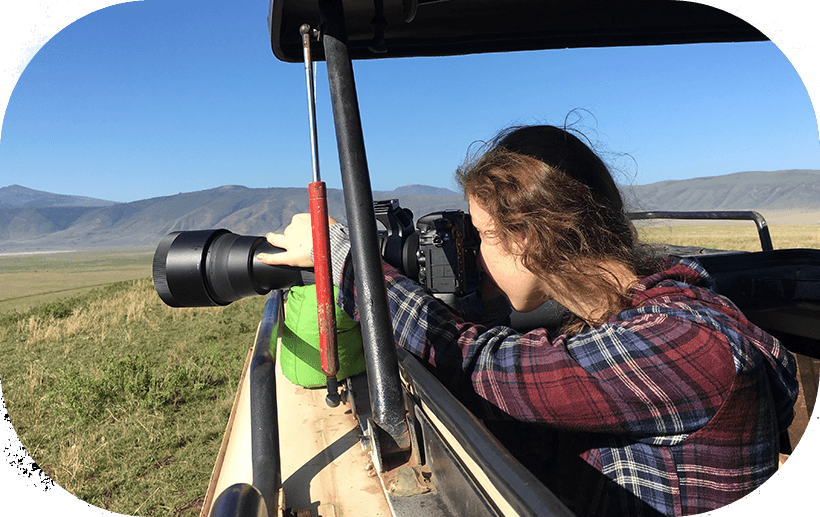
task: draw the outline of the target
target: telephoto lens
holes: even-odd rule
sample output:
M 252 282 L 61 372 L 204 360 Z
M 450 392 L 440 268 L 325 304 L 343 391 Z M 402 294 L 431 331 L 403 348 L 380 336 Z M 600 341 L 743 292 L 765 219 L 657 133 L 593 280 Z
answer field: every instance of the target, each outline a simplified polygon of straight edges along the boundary
M 224 306 L 244 297 L 263 295 L 274 289 L 284 289 L 297 285 L 307 285 L 315 282 L 313 269 L 266 265 L 255 258 L 260 253 L 279 253 L 285 250 L 270 245 L 264 237 L 238 235 L 224 229 L 209 229 L 192 231 L 172 232 L 161 240 L 155 252 L 153 262 L 153 279 L 155 288 L 162 301 L 173 307 Z

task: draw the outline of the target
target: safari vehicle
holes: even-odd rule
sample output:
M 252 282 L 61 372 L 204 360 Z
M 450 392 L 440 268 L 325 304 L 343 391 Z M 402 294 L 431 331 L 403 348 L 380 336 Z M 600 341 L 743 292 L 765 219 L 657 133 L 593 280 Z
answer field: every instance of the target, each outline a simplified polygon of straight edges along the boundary
M 351 60 L 583 47 L 649 45 L 766 40 L 765 36 L 746 23 L 722 11 L 694 3 L 646 0 L 618 3 L 595 0 L 583 2 L 508 0 L 271 0 L 269 19 L 272 53 L 285 62 L 306 63 L 308 91 L 312 90 L 311 61 L 326 60 L 358 292 L 366 372 L 345 380 L 339 396 L 344 403 L 335 407 L 336 387 L 329 384 L 329 391 L 299 388 L 283 378 L 276 361 L 276 341 L 283 328 L 283 285 L 241 288 L 225 284 L 241 296 L 269 290 L 262 321 L 248 358 L 202 511 L 202 516 L 289 515 L 427 515 L 431 516 L 536 515 L 568 516 L 572 513 L 415 359 L 394 346 L 381 266 L 382 259 Z M 761 252 L 710 252 L 695 248 L 666 248 L 665 253 L 696 255 L 716 279 L 721 292 L 731 298 L 754 323 L 780 338 L 791 351 L 812 358 L 820 358 L 820 251 L 800 249 L 772 250 L 765 221 L 755 213 L 640 213 L 631 218 L 749 218 L 759 225 Z M 206 264 L 212 233 L 186 249 L 192 282 L 204 285 L 211 281 L 207 268 L 229 267 L 230 258 L 220 265 Z M 170 247 L 180 244 L 163 241 L 155 259 L 155 280 L 172 266 Z M 517 319 L 519 328 L 551 325 L 552 312 L 545 310 L 536 321 Z M 244 267 L 262 243 L 256 240 L 245 245 Z M 231 299 L 215 299 L 203 291 L 204 303 L 223 304 Z M 782 452 L 791 453 L 791 439 L 781 436 Z M 806 391 L 816 391 L 816 379 L 809 378 Z

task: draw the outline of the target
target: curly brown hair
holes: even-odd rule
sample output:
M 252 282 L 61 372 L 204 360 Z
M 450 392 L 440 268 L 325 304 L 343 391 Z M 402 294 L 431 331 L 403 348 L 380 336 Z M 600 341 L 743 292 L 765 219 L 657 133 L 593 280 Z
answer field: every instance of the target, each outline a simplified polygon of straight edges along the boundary
M 639 278 L 659 270 L 657 262 L 649 256 L 638 242 L 634 228 L 624 212 L 622 198 L 609 170 L 595 152 L 569 131 L 552 126 L 527 126 L 507 129 L 484 147 L 484 152 L 466 162 L 456 172 L 457 179 L 467 198 L 479 204 L 495 220 L 494 232 L 508 252 L 520 254 L 524 266 L 552 286 L 555 278 L 561 278 L 564 285 L 572 285 L 580 290 L 595 289 L 609 300 L 609 310 L 596 321 L 583 321 L 576 316 L 565 324 L 563 331 L 575 333 L 586 324 L 597 325 L 631 305 L 625 287 L 618 284 L 616 275 L 601 265 L 615 262 L 623 265 Z M 521 241 L 521 235 L 527 244 L 523 249 L 510 244 Z

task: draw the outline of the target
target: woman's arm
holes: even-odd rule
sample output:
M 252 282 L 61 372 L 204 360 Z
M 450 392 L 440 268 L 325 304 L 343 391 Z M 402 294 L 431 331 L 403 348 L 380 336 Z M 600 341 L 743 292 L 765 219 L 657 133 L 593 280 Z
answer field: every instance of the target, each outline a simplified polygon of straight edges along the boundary
M 723 343 L 701 337 L 714 338 L 708 330 L 666 314 L 643 314 L 639 328 L 627 324 L 609 325 L 567 340 L 566 336 L 550 337 L 545 329 L 537 329 L 523 335 L 506 326 L 489 327 L 461 320 L 419 286 L 385 263 L 384 272 L 396 343 L 435 367 L 436 375 L 448 386 L 469 386 L 479 397 L 478 407 L 471 403 L 469 408 L 484 418 L 508 418 L 543 423 L 566 429 L 651 436 L 688 434 L 703 425 L 717 409 L 733 376 L 730 353 Z M 287 249 L 286 253 L 258 257 L 265 263 L 311 266 L 309 219 L 297 216 L 283 234 L 268 234 L 270 244 Z M 343 225 L 333 225 L 331 230 L 334 283 L 340 283 L 339 305 L 358 320 L 353 272 L 348 256 L 349 245 Z M 669 335 L 670 329 L 677 335 L 686 335 L 691 346 L 668 346 L 660 336 Z M 682 366 L 674 363 L 682 357 L 689 358 Z

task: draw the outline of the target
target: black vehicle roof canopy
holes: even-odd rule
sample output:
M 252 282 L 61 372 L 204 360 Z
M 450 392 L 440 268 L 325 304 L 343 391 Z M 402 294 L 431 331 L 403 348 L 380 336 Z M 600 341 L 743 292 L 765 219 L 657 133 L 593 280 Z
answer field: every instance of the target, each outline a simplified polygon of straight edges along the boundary
M 458 55 L 463 54 L 564 48 L 752 41 L 763 41 L 769 39 L 748 23 L 719 9 L 691 2 L 667 0 L 634 0 L 617 2 L 602 0 L 563 1 L 559 0 L 345 0 L 344 7 L 350 56 L 355 59 Z M 299 27 L 305 23 L 317 26 L 319 21 L 318 0 L 271 0 L 269 22 L 272 49 L 278 59 L 289 62 L 302 62 L 302 52 Z M 324 59 L 321 44 L 314 44 L 313 59 Z M 380 17 L 376 9 L 382 3 Z

